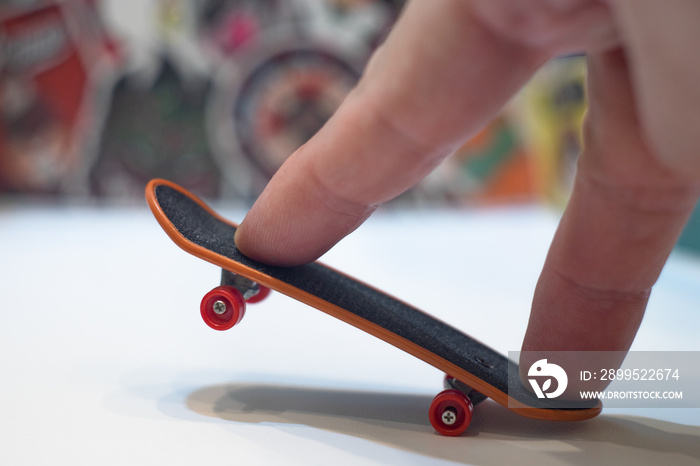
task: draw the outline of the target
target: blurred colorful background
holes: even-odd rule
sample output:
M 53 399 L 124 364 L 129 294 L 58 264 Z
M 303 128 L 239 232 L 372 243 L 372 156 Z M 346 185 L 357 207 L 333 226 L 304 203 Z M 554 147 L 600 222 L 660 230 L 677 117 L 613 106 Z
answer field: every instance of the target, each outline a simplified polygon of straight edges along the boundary
M 156 176 L 170 179 L 206 197 L 252 202 L 281 163 L 325 122 L 355 83 L 370 54 L 381 42 L 400 13 L 403 0 L 6 0 L 0 3 L 0 193 L 4 198 L 97 199 L 122 202 L 141 201 L 145 182 Z M 466 206 L 511 203 L 549 203 L 561 209 L 570 189 L 580 144 L 580 126 L 585 110 L 585 59 L 569 56 L 551 62 L 508 104 L 501 116 L 472 139 L 416 187 L 393 202 L 405 206 Z M 679 242 L 700 251 L 700 216 L 696 213 Z

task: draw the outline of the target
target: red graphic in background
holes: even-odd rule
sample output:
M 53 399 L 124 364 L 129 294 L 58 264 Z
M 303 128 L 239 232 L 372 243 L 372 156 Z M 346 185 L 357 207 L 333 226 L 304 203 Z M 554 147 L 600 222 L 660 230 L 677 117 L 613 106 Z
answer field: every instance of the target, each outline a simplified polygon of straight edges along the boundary
M 97 30 L 86 15 L 95 9 L 94 1 L 78 1 L 56 3 L 46 2 L 36 7 L 22 10 L 17 7 L 0 10 L 0 190 L 14 192 L 54 193 L 69 190 L 66 185 L 80 169 L 83 143 L 88 128 L 84 127 L 90 96 L 91 77 L 85 61 L 104 54 L 108 47 L 114 57 L 114 47 L 102 37 L 96 37 Z

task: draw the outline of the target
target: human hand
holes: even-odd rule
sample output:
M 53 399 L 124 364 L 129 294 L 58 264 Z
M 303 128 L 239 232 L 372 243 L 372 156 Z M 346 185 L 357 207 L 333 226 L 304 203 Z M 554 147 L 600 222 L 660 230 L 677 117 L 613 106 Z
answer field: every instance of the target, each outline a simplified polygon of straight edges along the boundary
M 648 295 L 698 195 L 698 177 L 687 176 L 674 165 L 675 155 L 663 151 L 668 134 L 654 126 L 658 97 L 639 98 L 642 90 L 657 91 L 645 70 L 654 69 L 644 55 L 636 26 L 653 18 L 655 5 L 641 1 L 537 0 L 514 2 L 503 0 L 417 0 L 410 3 L 392 34 L 371 60 L 360 83 L 325 127 L 281 167 L 239 228 L 235 239 L 241 251 L 255 259 L 275 265 L 292 265 L 314 260 L 362 223 L 380 205 L 416 183 L 465 140 L 495 116 L 507 100 L 554 54 L 588 51 L 590 58 L 589 98 L 590 106 L 576 185 L 549 254 L 535 294 L 524 350 L 628 350 L 644 311 Z M 638 1 L 645 15 L 630 6 Z

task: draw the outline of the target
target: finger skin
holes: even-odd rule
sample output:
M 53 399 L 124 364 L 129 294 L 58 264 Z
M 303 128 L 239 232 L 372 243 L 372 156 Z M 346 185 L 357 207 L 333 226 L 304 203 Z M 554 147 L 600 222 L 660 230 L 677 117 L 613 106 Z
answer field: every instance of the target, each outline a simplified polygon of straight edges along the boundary
M 275 175 L 239 227 L 235 240 L 239 248 L 248 256 L 265 263 L 290 266 L 314 260 L 362 223 L 381 203 L 396 196 L 418 182 L 463 141 L 489 121 L 547 58 L 544 53 L 532 51 L 495 37 L 472 18 L 466 2 L 436 0 L 411 2 L 391 35 L 370 62 L 358 86 L 346 99 L 333 117 L 311 140 L 292 155 Z M 415 31 L 430 31 L 424 37 Z
M 625 351 L 629 349 L 643 316 L 652 286 L 657 279 L 700 194 L 698 186 L 662 165 L 643 137 L 637 118 L 627 62 L 621 50 L 590 56 L 588 68 L 589 109 L 584 130 L 584 150 L 580 157 L 574 189 L 553 241 L 535 292 L 530 320 L 523 346 L 524 351 L 549 350 L 590 350 Z
M 591 52 L 607 50 L 615 46 L 619 40 L 608 4 L 594 0 L 520 0 L 516 2 L 511 0 L 479 0 L 470 2 L 486 24 L 495 31 L 504 36 L 533 47 L 548 49 L 552 55 L 564 55 L 584 51 Z
M 655 151 L 665 165 L 700 183 L 700 134 L 697 114 L 700 107 L 700 60 L 697 53 L 697 45 L 700 41 L 700 3 L 696 0 L 669 0 L 661 2 L 654 0 L 609 0 L 617 17 L 630 62 L 641 123 Z
M 277 265 L 294 265 L 314 260 L 362 223 L 378 205 L 408 189 L 426 175 L 461 143 L 494 117 L 508 100 L 547 58 L 546 54 L 516 45 L 493 35 L 473 18 L 466 2 L 434 0 L 411 2 L 391 35 L 370 62 L 361 81 L 326 125 L 306 144 L 292 155 L 273 178 L 239 227 L 235 240 L 239 248 L 247 255 L 262 262 Z
M 324 128 L 284 164 L 240 226 L 235 242 L 249 257 L 274 265 L 293 265 L 314 260 L 359 225 L 382 203 L 419 181 L 459 143 L 488 121 L 557 47 L 545 52 L 493 32 L 468 11 L 473 2 L 412 1 L 395 31 L 371 61 L 363 79 Z M 643 316 L 650 292 L 699 195 L 698 178 L 684 174 L 684 167 L 700 167 L 695 149 L 698 131 L 678 134 L 671 119 L 658 126 L 658 118 L 668 117 L 667 111 L 654 115 L 654 110 L 665 109 L 655 86 L 668 86 L 668 76 L 643 75 L 659 64 L 643 53 L 629 25 L 640 19 L 616 6 L 619 17 L 628 21 L 623 39 L 630 50 L 630 64 L 622 50 L 611 50 L 612 35 L 605 25 L 596 33 L 589 61 L 589 109 L 584 130 L 584 150 L 580 158 L 574 190 L 552 244 L 534 295 L 531 315 L 522 350 L 628 350 Z M 565 48 L 578 45 L 578 33 L 566 38 Z M 599 11 L 573 25 L 584 28 Z M 607 0 L 613 5 L 627 0 Z M 678 94 L 664 93 L 677 101 Z M 555 30 L 564 35 L 566 26 Z

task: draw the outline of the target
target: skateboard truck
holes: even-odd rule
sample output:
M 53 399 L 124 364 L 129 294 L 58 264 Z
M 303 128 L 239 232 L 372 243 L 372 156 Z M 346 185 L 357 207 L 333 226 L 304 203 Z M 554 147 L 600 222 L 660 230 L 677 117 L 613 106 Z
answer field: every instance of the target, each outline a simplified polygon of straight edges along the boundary
M 236 274 L 225 269 L 221 269 L 221 286 L 231 286 L 237 289 L 242 295 L 245 301 L 249 303 L 256 303 L 261 301 L 267 297 L 270 292 L 269 288 L 262 286 L 255 282 L 245 277 Z
M 486 396 L 457 379 L 449 375 L 445 375 L 444 382 L 443 384 L 445 389 L 452 389 L 460 391 L 469 397 L 473 405 L 475 406 L 483 401 L 488 398 Z
M 240 322 L 245 314 L 246 303 L 256 303 L 261 301 L 269 295 L 270 289 L 256 283 L 251 280 L 226 270 L 222 269 L 220 286 L 216 287 L 204 296 L 200 305 L 200 312 L 205 323 L 215 330 L 228 330 Z

